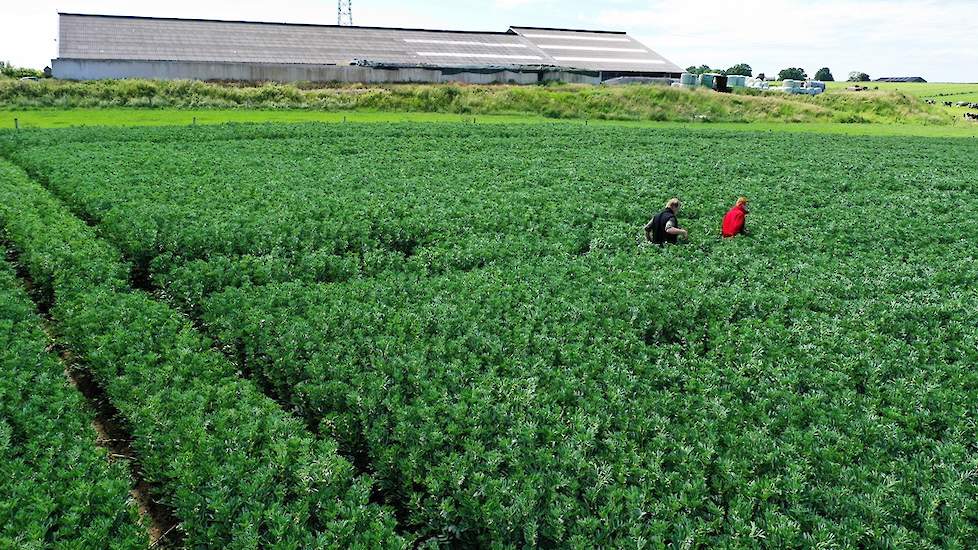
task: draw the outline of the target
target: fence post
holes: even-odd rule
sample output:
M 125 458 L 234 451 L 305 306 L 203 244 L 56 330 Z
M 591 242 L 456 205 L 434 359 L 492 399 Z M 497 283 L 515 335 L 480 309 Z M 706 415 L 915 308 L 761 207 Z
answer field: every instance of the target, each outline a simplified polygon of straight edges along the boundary
M 192 125 L 194 125 L 194 127 L 197 123 L 197 118 L 195 115 L 193 118 Z
M 19 130 L 19 120 L 18 118 L 14 118 L 14 122 L 15 130 Z

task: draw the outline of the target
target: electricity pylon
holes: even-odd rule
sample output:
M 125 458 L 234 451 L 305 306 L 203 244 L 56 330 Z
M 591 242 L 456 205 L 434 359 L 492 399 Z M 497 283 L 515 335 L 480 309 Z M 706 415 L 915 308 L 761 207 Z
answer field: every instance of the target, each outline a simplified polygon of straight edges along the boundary
M 341 26 L 353 26 L 352 13 L 352 0 L 338 0 L 337 15 L 337 24 Z

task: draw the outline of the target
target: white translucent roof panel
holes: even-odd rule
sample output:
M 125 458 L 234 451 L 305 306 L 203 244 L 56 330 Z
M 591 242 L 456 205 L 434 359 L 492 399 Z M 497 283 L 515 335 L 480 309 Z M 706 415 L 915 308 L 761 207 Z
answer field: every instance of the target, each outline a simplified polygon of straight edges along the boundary
M 511 27 L 512 30 L 554 59 L 557 64 L 573 66 L 577 68 L 604 71 L 627 71 L 681 73 L 680 68 L 640 42 L 624 33 L 615 32 Z

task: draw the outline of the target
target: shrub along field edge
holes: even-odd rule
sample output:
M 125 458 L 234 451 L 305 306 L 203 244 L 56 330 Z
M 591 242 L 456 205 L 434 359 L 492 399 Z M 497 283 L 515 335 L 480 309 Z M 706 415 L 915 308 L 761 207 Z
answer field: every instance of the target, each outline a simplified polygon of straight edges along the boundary
M 551 119 L 573 119 L 693 122 L 886 123 L 946 125 L 955 123 L 950 115 L 912 95 L 897 91 L 884 91 L 855 94 L 835 92 L 813 97 L 747 90 L 727 95 L 701 89 L 690 90 L 658 86 L 635 85 L 623 86 L 562 85 L 535 86 L 434 84 L 430 85 L 354 85 L 315 87 L 300 85 L 267 84 L 252 86 L 184 81 L 127 80 L 82 82 L 46 80 L 34 82 L 0 81 L 0 110 L 49 108 L 67 109 L 124 107 L 153 109 L 176 108 L 304 110 L 335 112 L 371 111 L 386 112 L 441 113 L 460 115 L 531 115 Z

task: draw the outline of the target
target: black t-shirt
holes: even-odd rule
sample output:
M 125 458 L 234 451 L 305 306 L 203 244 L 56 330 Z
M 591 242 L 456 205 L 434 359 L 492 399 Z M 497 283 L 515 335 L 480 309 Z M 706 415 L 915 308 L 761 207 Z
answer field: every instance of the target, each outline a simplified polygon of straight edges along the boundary
M 678 227 L 678 221 L 674 213 L 671 209 L 667 208 L 655 216 L 645 227 L 646 232 L 651 234 L 651 242 L 658 244 L 670 243 L 674 244 L 678 242 L 678 235 L 671 235 L 666 230 L 671 227 Z

